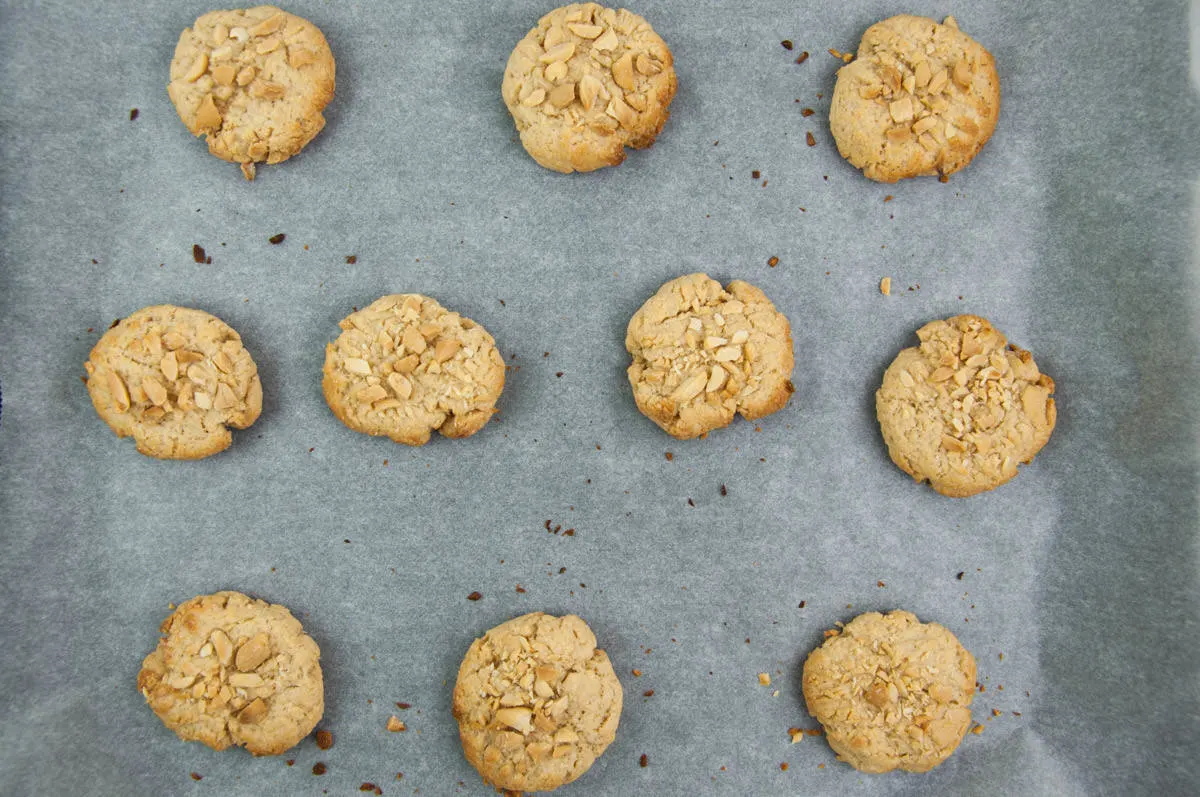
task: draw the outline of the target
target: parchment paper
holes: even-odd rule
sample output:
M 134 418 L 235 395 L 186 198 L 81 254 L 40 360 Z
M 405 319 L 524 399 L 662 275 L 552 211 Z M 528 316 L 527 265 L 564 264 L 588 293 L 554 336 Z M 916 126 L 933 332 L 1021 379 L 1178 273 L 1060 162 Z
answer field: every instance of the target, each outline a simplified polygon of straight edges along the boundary
M 458 663 L 473 637 L 525 611 L 576 612 L 590 623 L 621 677 L 627 698 L 616 743 L 565 795 L 1185 794 L 1200 776 L 1197 616 L 1196 64 L 1187 61 L 1196 18 L 1182 2 L 728 3 L 643 2 L 637 6 L 674 50 L 681 88 L 659 143 L 613 170 L 565 177 L 542 170 L 522 150 L 498 90 L 508 53 L 550 3 L 289 2 L 324 30 L 338 59 L 337 92 L 325 131 L 300 155 L 248 182 L 185 131 L 165 92 L 177 34 L 209 6 L 198 2 L 0 3 L 0 535 L 0 792 L 13 795 L 352 794 L 366 781 L 388 794 L 489 794 L 462 756 L 449 704 Z M 963 312 L 987 316 L 1058 382 L 1059 425 L 1047 448 L 1015 481 L 989 494 L 954 502 L 913 483 L 888 460 L 873 415 L 873 393 L 887 364 L 923 322 Z M 134 679 L 170 604 L 220 589 L 239 589 L 291 607 L 322 648 L 331 750 L 309 740 L 274 760 L 178 742 L 145 705 Z M 825 630 L 866 610 L 897 608 L 946 625 L 978 659 L 981 686 L 972 713 L 984 729 L 929 775 L 864 776 L 838 761 L 820 736 L 790 745 L 788 727 L 814 728 L 799 691 L 800 667 Z M 997 133 L 972 166 L 950 179 L 874 185 L 839 158 L 826 126 L 839 49 L 852 52 L 869 24 L 896 13 L 951 14 L 998 58 L 1004 101 Z M 698 270 L 759 285 L 794 324 L 797 392 L 787 409 L 756 424 L 740 421 L 702 441 L 674 442 L 638 413 L 625 380 L 624 328 L 632 312 L 666 279 Z M 341 317 L 387 292 L 425 292 L 487 327 L 511 366 L 497 421 L 473 438 L 411 449 L 346 430 L 325 407 L 318 385 L 324 349 Z M 258 363 L 265 393 L 263 417 L 223 454 L 192 464 L 145 459 L 98 421 L 80 379 L 86 354 L 113 319 L 161 302 L 201 307 L 237 328 Z M 384 730 L 392 712 L 408 722 L 406 734 Z M 193 263 L 195 243 L 213 260 Z

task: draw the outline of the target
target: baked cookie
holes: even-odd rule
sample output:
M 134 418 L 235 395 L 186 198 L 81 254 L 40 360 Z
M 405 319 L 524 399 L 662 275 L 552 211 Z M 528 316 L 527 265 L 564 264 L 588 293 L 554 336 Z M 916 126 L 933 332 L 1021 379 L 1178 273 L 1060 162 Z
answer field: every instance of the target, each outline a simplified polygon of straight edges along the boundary
M 351 429 L 368 434 L 386 436 L 399 443 L 416 446 L 427 443 L 433 429 L 450 438 L 468 437 L 481 429 L 493 414 L 504 384 L 504 362 L 487 330 L 472 321 L 448 310 L 432 299 L 416 294 L 387 295 L 340 321 L 343 332 L 335 342 L 327 345 L 322 386 L 327 403 L 337 417 Z
M 170 68 L 169 95 L 186 127 L 196 136 L 206 135 L 210 153 L 224 160 L 239 163 L 247 180 L 255 179 L 255 162 L 279 163 L 296 154 L 321 131 L 326 123 L 322 111 L 334 96 L 336 64 L 322 32 L 311 22 L 268 5 L 242 10 L 223 10 L 206 13 L 181 34 Z
M 984 318 L 962 315 L 928 323 L 916 332 L 921 346 L 902 350 L 885 373 L 876 397 L 877 418 L 892 461 L 918 481 L 928 481 L 937 492 L 952 497 L 965 497 L 997 487 L 1017 475 L 1017 463 L 1029 463 L 1049 439 L 1056 420 L 1053 379 L 1040 372 L 1030 353 L 1014 346 Z
M 644 148 L 652 145 L 669 116 L 668 109 L 678 86 L 671 51 L 643 18 L 627 10 L 608 9 L 594 3 L 568 5 L 547 13 L 517 46 L 510 56 L 502 83 L 502 95 L 527 151 L 540 165 L 558 172 L 587 171 L 620 164 L 625 158 L 625 147 Z
M 886 615 L 874 611 L 862 614 L 836 632 L 808 656 L 803 668 L 802 689 L 809 712 L 823 725 L 828 743 L 842 761 L 865 773 L 884 773 L 898 768 L 909 772 L 925 772 L 942 763 L 960 744 L 971 722 L 969 707 L 974 697 L 976 667 L 974 659 L 949 630 L 935 623 L 920 623 L 912 613 L 894 610 Z
M 952 16 L 940 24 L 931 19 L 906 15 L 893 17 L 873 25 L 865 32 L 854 60 L 839 70 L 830 108 L 830 127 L 840 153 L 872 180 L 891 183 L 904 178 L 928 175 L 949 175 L 968 165 L 990 137 L 996 126 L 1000 105 L 1000 82 L 991 53 L 959 30 Z
M 120 437 L 133 436 L 139 453 L 162 459 L 199 459 L 219 452 L 229 447 L 232 438 L 228 425 L 241 430 L 250 426 L 261 414 L 262 390 L 255 363 L 236 332 L 218 318 L 200 310 L 163 305 L 146 307 L 121 320 L 100 338 L 84 364 L 87 388 L 99 417 Z
M 285 607 L 250 598 L 238 592 L 227 591 L 190 599 L 163 622 L 158 647 L 144 659 L 137 687 L 163 723 L 185 741 L 199 741 L 218 751 L 239 744 L 255 755 L 277 755 L 294 746 L 312 730 L 323 714 L 324 698 L 318 646 Z
M 507 792 L 548 791 L 575 780 L 587 770 L 614 739 L 622 707 L 623 691 L 604 650 L 597 649 L 594 633 L 580 618 L 572 615 L 560 617 L 535 612 L 510 620 L 492 629 L 471 645 L 461 664 L 453 694 L 453 713 L 458 723 L 465 756 L 487 783 Z
M 757 419 L 783 408 L 794 390 L 790 379 L 794 365 L 790 324 L 759 289 L 742 281 L 732 281 L 726 289 L 702 272 L 670 280 L 634 314 L 627 328 L 626 347 L 634 359 L 627 372 L 638 408 L 665 431 L 678 439 L 694 438 L 729 424 L 737 412 L 747 419 Z

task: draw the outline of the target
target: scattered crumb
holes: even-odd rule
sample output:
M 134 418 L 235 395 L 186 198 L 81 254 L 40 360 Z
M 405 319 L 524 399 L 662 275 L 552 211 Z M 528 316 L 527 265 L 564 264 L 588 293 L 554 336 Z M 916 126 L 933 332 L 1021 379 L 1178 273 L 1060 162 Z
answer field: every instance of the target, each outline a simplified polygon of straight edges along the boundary
M 801 112 L 803 117 L 808 117 L 812 116 L 815 112 L 811 107 L 805 107 Z
M 332 733 L 327 730 L 323 729 L 316 732 L 316 743 L 319 749 L 326 750 L 330 749 L 333 745 L 334 741 Z
M 758 675 L 758 682 L 763 686 L 769 686 L 771 682 L 770 674 L 766 672 L 760 672 Z
M 295 762 L 295 759 L 289 759 L 285 762 L 288 767 L 294 766 Z
M 790 765 L 786 762 L 781 762 L 779 766 L 780 766 L 781 771 L 787 771 Z
M 761 175 L 761 174 L 760 170 L 753 170 L 751 174 L 752 174 L 752 178 L 756 180 L 760 179 Z
M 382 795 L 382 790 L 374 784 L 369 782 L 363 782 L 359 788 L 360 791 L 365 792 L 371 792 L 377 795 Z
M 809 147 L 812 147 L 816 145 L 816 140 L 812 132 L 810 131 L 806 133 L 806 142 Z
M 881 293 L 886 296 L 890 296 L 891 290 L 891 277 L 883 277 L 880 282 L 879 289 Z
M 268 238 L 269 243 L 273 245 L 277 245 L 282 243 L 285 240 L 286 236 L 284 233 L 279 233 Z
M 798 603 L 798 608 L 802 608 L 801 609 L 806 607 L 806 600 L 801 600 L 799 604 Z
M 479 591 L 474 591 L 468 595 L 467 598 L 470 601 L 476 601 L 480 600 L 483 596 Z
M 207 255 L 203 247 L 198 244 L 193 244 L 193 258 L 195 263 L 200 264 L 211 264 L 212 260 L 210 256 Z
M 327 771 L 326 765 L 322 762 L 318 762 L 313 765 L 312 770 L 313 775 L 318 775 L 316 776 L 324 775 Z
M 395 704 L 398 709 L 403 710 L 407 710 L 411 708 L 411 704 L 404 702 L 396 702 Z
M 655 690 L 651 689 L 644 691 L 643 693 L 643 697 L 651 697 L 655 694 Z
M 637 670 L 636 668 L 631 670 L 632 675 L 635 677 L 641 677 L 643 673 L 638 668 Z
M 132 121 L 136 120 L 140 113 L 138 108 L 132 108 L 129 113 L 129 120 Z
M 886 203 L 892 201 L 894 198 L 894 196 L 889 194 L 884 197 L 883 202 Z
M 793 42 L 790 40 L 783 40 L 780 45 L 786 50 L 791 51 L 793 48 Z
M 774 268 L 779 264 L 779 258 L 776 256 L 771 256 L 767 262 L 769 267 Z
M 643 753 L 639 759 L 639 766 L 645 769 L 648 765 L 648 756 Z
M 673 461 L 674 456 L 672 452 L 668 451 L 669 452 L 665 452 L 665 458 L 668 462 Z
M 809 53 L 806 51 L 802 51 L 794 63 L 800 64 L 804 63 L 809 57 Z
M 877 580 L 877 587 L 880 588 L 884 588 L 886 587 L 886 583 L 881 580 Z
M 202 776 L 196 772 L 190 772 L 190 776 L 193 780 L 198 781 L 202 780 Z
M 350 264 L 352 265 L 357 263 L 357 255 L 350 255 L 345 258 L 346 264 Z
M 805 734 L 803 730 L 796 727 L 788 728 L 788 732 L 791 740 L 791 744 L 796 744 L 803 740 Z
M 395 715 L 391 715 L 387 721 L 387 730 L 391 732 L 403 732 L 407 730 L 406 724 Z
M 728 491 L 726 485 L 722 484 L 719 491 L 721 496 L 724 497 L 728 495 Z
M 980 724 L 975 724 L 971 729 L 971 733 L 978 735 L 982 735 L 984 728 L 984 726 Z

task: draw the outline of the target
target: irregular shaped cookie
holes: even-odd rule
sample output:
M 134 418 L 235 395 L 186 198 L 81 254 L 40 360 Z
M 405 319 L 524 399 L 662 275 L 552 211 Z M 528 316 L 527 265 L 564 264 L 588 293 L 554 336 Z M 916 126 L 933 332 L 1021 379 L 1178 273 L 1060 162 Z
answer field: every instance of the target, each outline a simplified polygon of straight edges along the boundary
M 335 93 L 335 66 L 333 56 L 322 32 L 310 22 L 267 5 L 243 10 L 223 10 L 206 13 L 181 34 L 170 68 L 168 93 L 186 127 L 196 136 L 205 135 L 211 154 L 240 165 L 247 180 L 255 178 L 255 162 L 279 163 L 296 154 L 322 130 L 326 122 L 322 112 Z
M 665 431 L 680 440 L 696 437 L 730 424 L 736 412 L 751 420 L 781 410 L 795 390 L 790 380 L 794 365 L 790 324 L 759 289 L 742 281 L 732 281 L 726 289 L 702 272 L 670 280 L 634 314 L 627 328 L 626 347 L 634 359 L 627 372 L 638 408 Z
M 255 364 L 236 331 L 216 317 L 196 309 L 159 305 L 138 310 L 109 329 L 96 344 L 84 366 L 88 391 L 98 414 L 119 437 L 134 436 L 138 452 L 161 459 L 200 459 L 228 448 L 233 438 L 227 427 L 246 429 L 260 416 L 263 392 Z
M 144 659 L 137 687 L 163 723 L 185 741 L 200 741 L 217 751 L 239 744 L 255 755 L 277 755 L 294 746 L 314 728 L 324 710 L 323 685 L 318 646 L 285 607 L 266 603 L 237 592 L 227 591 L 194 598 L 180 605 L 161 625 L 162 637 L 156 649 Z
M 886 371 L 876 397 L 877 418 L 892 461 L 918 481 L 928 481 L 937 492 L 952 497 L 965 497 L 997 487 L 1017 475 L 1017 463 L 1029 463 L 1049 439 L 1056 420 L 1053 379 L 1040 372 L 1030 353 L 1014 346 L 984 318 L 962 315 L 928 323 L 916 332 L 921 346 L 902 350 Z
M 989 52 L 959 29 L 951 16 L 942 25 L 927 17 L 896 16 L 871 26 L 863 36 L 855 60 L 839 70 L 830 110 L 830 127 L 840 153 L 870 179 L 890 183 L 905 178 L 926 175 L 948 175 L 968 165 L 995 130 L 1000 106 L 1000 86 L 994 60 Z
M 508 62 L 502 84 L 502 96 L 514 120 L 525 149 L 542 166 L 559 172 L 586 171 L 620 164 L 625 158 L 625 147 L 644 148 L 653 144 L 669 116 L 668 109 L 676 91 L 677 81 L 670 49 L 643 18 L 625 9 L 612 10 L 593 3 L 567 5 L 546 14 L 516 47 Z
M 450 438 L 468 437 L 481 429 L 493 414 L 504 384 L 504 364 L 492 338 L 482 326 L 442 307 L 437 301 L 414 293 L 385 296 L 339 322 L 344 333 L 327 347 L 322 386 L 327 403 L 337 417 L 351 429 L 368 434 L 386 436 L 399 443 L 416 446 L 426 444 L 433 429 Z
M 836 632 L 808 656 L 803 668 L 802 689 L 809 712 L 824 726 L 826 739 L 839 758 L 864 773 L 884 773 L 898 768 L 909 772 L 925 772 L 940 764 L 956 749 L 967 731 L 971 719 L 969 707 L 974 697 L 976 667 L 974 659 L 949 630 L 935 623 L 923 624 L 910 612 L 893 611 L 885 615 L 875 612 L 864 613 Z
M 465 756 L 489 784 L 506 791 L 548 791 L 575 780 L 587 770 L 614 739 L 622 707 L 623 691 L 604 650 L 597 649 L 594 633 L 580 618 L 572 615 L 560 617 L 535 612 L 511 620 L 492 629 L 470 646 L 461 665 L 453 694 L 453 713 L 458 723 Z

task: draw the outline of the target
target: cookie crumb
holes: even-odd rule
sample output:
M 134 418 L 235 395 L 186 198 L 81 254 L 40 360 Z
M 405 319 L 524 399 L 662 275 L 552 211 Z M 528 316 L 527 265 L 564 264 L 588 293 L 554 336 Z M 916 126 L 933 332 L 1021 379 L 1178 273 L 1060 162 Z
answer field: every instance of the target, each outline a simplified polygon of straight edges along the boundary
M 724 497 L 728 495 L 728 491 L 726 485 L 722 484 L 719 491 L 721 496 Z
M 806 134 L 806 142 L 809 147 L 812 147 L 816 145 L 816 140 L 812 132 L 808 131 Z
M 316 743 L 319 749 L 323 750 L 327 750 L 332 747 L 334 742 L 332 733 L 327 730 L 323 729 L 316 732 Z
M 766 672 L 760 672 L 757 677 L 758 677 L 758 682 L 763 686 L 769 686 L 771 682 L 770 674 Z
M 641 677 L 643 673 L 638 668 L 637 670 L 636 668 L 631 670 L 632 675 L 635 677 Z
M 674 456 L 672 452 L 668 451 L 669 452 L 665 452 L 665 458 L 668 462 L 673 461 Z
M 269 243 L 273 245 L 277 245 L 282 243 L 285 240 L 286 236 L 284 233 L 278 233 L 268 238 Z
M 318 762 L 313 765 L 312 770 L 313 775 L 318 776 L 324 775 L 327 771 L 326 765 L 322 762 Z
M 396 702 L 395 704 L 398 709 L 403 710 L 407 710 L 411 708 L 411 704 L 404 702 Z
M 391 732 L 403 732 L 407 730 L 406 724 L 395 715 L 391 715 L 387 721 L 387 730 Z
M 961 571 L 956 575 L 956 579 L 961 581 L 964 577 L 965 573 L 965 571 Z
M 779 766 L 780 766 L 781 771 L 785 771 L 786 772 L 789 768 L 789 764 L 786 762 L 781 762 Z
M 984 726 L 980 724 L 975 724 L 971 729 L 971 733 L 978 735 L 982 735 L 984 728 Z
M 891 277 L 883 277 L 880 282 L 879 289 L 881 294 L 885 296 L 890 296 L 891 290 Z
M 792 744 L 796 744 L 803 740 L 805 734 L 803 730 L 796 727 L 788 728 L 788 733 Z
M 655 690 L 651 689 L 644 691 L 643 693 L 643 697 L 651 697 L 655 694 Z
M 789 51 L 793 50 L 794 46 L 792 40 L 782 40 L 781 45 L 784 49 Z
M 648 756 L 643 753 L 639 759 L 639 766 L 645 769 L 648 765 Z
M 357 259 L 356 255 L 350 255 L 345 257 L 346 264 L 352 265 L 357 263 Z
M 886 583 L 881 580 L 877 580 L 877 587 L 880 588 L 884 588 L 886 587 Z
M 776 267 L 780 262 L 778 256 L 771 256 L 767 262 L 768 266 L 772 268 Z
M 801 600 L 798 605 L 799 606 L 797 607 L 802 609 L 806 607 L 806 600 Z
M 809 57 L 808 51 L 802 51 L 795 61 L 796 64 L 801 64 L 805 62 Z
M 468 595 L 467 598 L 470 601 L 478 601 L 484 596 L 478 591 L 474 591 Z
M 202 780 L 202 776 L 196 772 L 190 772 L 190 776 L 193 780 L 198 781 Z
M 140 112 L 138 108 L 132 108 L 129 113 L 129 121 L 135 121 L 139 116 Z
M 815 111 L 809 107 L 805 107 L 801 112 L 802 116 L 807 117 L 814 115 Z
M 367 782 L 363 782 L 359 788 L 360 791 L 365 792 L 372 792 L 378 795 L 382 795 L 382 790 L 373 783 Z
M 687 500 L 687 504 L 691 507 L 695 507 L 695 504 L 693 499 L 692 498 L 688 498 Z
M 288 767 L 294 766 L 295 763 L 295 759 L 289 759 L 285 762 Z
M 193 244 L 193 258 L 195 263 L 200 264 L 211 264 L 211 258 L 208 257 L 203 247 L 198 244 Z

